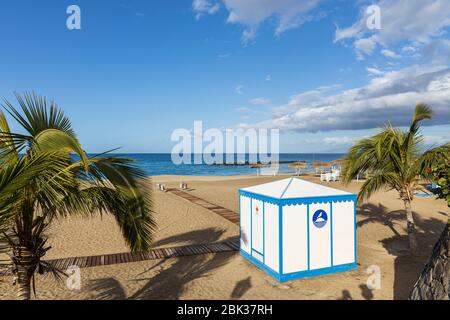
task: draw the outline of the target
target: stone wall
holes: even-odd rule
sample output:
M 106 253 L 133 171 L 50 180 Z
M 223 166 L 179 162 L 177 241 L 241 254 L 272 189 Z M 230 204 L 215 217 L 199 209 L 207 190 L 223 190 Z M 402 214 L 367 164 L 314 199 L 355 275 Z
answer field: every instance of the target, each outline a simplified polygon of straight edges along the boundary
M 425 266 L 413 288 L 410 299 L 413 300 L 450 300 L 450 271 L 449 252 L 450 234 L 449 230 L 450 224 L 450 219 L 433 250 L 431 256 L 428 262 Z

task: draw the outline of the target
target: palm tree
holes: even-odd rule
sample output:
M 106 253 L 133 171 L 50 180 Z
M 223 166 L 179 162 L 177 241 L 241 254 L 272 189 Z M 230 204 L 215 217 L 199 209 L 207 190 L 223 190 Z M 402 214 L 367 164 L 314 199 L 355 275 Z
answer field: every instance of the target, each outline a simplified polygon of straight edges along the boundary
M 46 232 L 53 219 L 70 215 L 79 215 L 88 216 L 105 213 L 112 214 L 120 227 L 123 236 L 132 251 L 149 249 L 156 226 L 152 214 L 151 192 L 144 182 L 145 174 L 129 159 L 108 156 L 104 153 L 93 157 L 88 157 L 79 142 L 72 128 L 69 120 L 54 102 L 47 103 L 46 99 L 35 94 L 26 93 L 22 96 L 15 94 L 21 111 L 5 100 L 2 106 L 23 129 L 24 134 L 11 133 L 6 117 L 0 111 L 0 230 L 3 236 L 0 243 L 6 243 L 10 253 L 18 290 L 18 298 L 30 299 L 36 273 L 51 272 L 58 276 L 63 273 L 42 259 L 48 250 Z
M 378 191 L 385 188 L 396 190 L 404 204 L 410 250 L 412 254 L 416 255 L 418 251 L 418 246 L 415 234 L 415 225 L 411 207 L 420 177 L 427 177 L 429 170 L 433 164 L 440 159 L 450 159 L 450 143 L 423 151 L 423 137 L 420 133 L 420 124 L 423 120 L 432 118 L 432 111 L 426 104 L 417 104 L 409 130 L 403 131 L 388 124 L 377 134 L 369 138 L 362 139 L 352 146 L 344 160 L 343 181 L 346 185 L 362 171 L 369 172 L 369 176 L 362 186 L 358 195 L 358 202 L 362 202 Z

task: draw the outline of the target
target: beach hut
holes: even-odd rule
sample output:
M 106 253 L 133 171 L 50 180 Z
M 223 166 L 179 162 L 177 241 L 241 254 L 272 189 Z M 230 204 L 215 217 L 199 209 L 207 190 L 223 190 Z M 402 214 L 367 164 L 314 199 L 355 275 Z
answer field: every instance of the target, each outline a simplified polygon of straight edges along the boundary
M 240 254 L 280 282 L 300 278 L 356 269 L 356 195 L 351 193 L 324 186 L 296 178 L 289 178 L 251 187 L 239 189 L 240 213 Z

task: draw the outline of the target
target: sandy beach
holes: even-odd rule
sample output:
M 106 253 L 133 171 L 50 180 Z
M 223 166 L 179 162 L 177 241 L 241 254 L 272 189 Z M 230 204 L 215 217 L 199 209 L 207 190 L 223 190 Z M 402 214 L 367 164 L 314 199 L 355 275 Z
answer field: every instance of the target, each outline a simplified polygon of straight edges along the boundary
M 445 202 L 432 197 L 416 197 L 413 203 L 413 210 L 417 225 L 420 255 L 414 258 L 408 254 L 403 205 L 395 191 L 385 191 L 374 195 L 370 201 L 357 208 L 357 255 L 358 269 L 354 271 L 279 283 L 248 262 L 237 253 L 219 253 L 121 264 L 81 269 L 82 285 L 81 290 L 69 290 L 63 282 L 57 282 L 49 275 L 37 276 L 37 299 L 407 299 L 413 284 L 448 218 L 448 208 Z M 154 190 L 155 214 L 158 226 L 153 248 L 161 248 L 239 239 L 239 227 L 218 215 L 173 194 Z M 48 232 L 52 249 L 47 253 L 46 259 L 125 252 L 129 251 L 113 219 L 108 216 L 89 218 L 72 218 L 56 221 Z M 152 178 L 150 184 L 164 183 L 167 188 L 176 187 L 182 181 L 188 183 L 189 193 L 238 213 L 238 188 L 281 179 L 287 176 L 235 176 L 223 177 L 159 176 Z M 367 268 L 372 265 L 379 266 L 382 274 L 381 289 L 372 291 L 367 288 Z M 6 276 L 0 278 L 0 299 L 15 299 L 15 288 L 11 285 L 12 277 Z M 362 183 L 355 181 L 345 187 L 339 182 L 323 182 L 322 184 L 357 193 Z M 320 183 L 319 178 L 311 174 L 300 178 Z

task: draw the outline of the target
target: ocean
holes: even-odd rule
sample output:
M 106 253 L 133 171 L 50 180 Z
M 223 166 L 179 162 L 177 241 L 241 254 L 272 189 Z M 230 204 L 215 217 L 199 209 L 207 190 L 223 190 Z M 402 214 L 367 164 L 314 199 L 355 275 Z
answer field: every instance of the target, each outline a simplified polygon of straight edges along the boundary
M 149 154 L 137 153 L 132 153 L 128 154 L 114 154 L 114 156 L 130 158 L 134 159 L 137 163 L 149 176 L 172 175 L 214 176 L 228 176 L 233 175 L 256 174 L 258 169 L 252 168 L 248 165 L 239 165 L 213 166 L 205 164 L 187 164 L 175 165 L 172 161 L 171 154 L 163 153 L 153 153 Z M 297 154 L 289 153 L 279 155 L 279 162 L 290 161 L 305 161 L 309 162 L 316 161 L 325 161 L 327 162 L 343 158 L 345 154 L 318 153 L 314 154 L 310 153 L 299 153 Z M 294 172 L 294 170 L 288 168 L 288 164 L 280 164 L 280 172 L 285 173 Z M 246 161 L 249 161 L 247 154 Z

